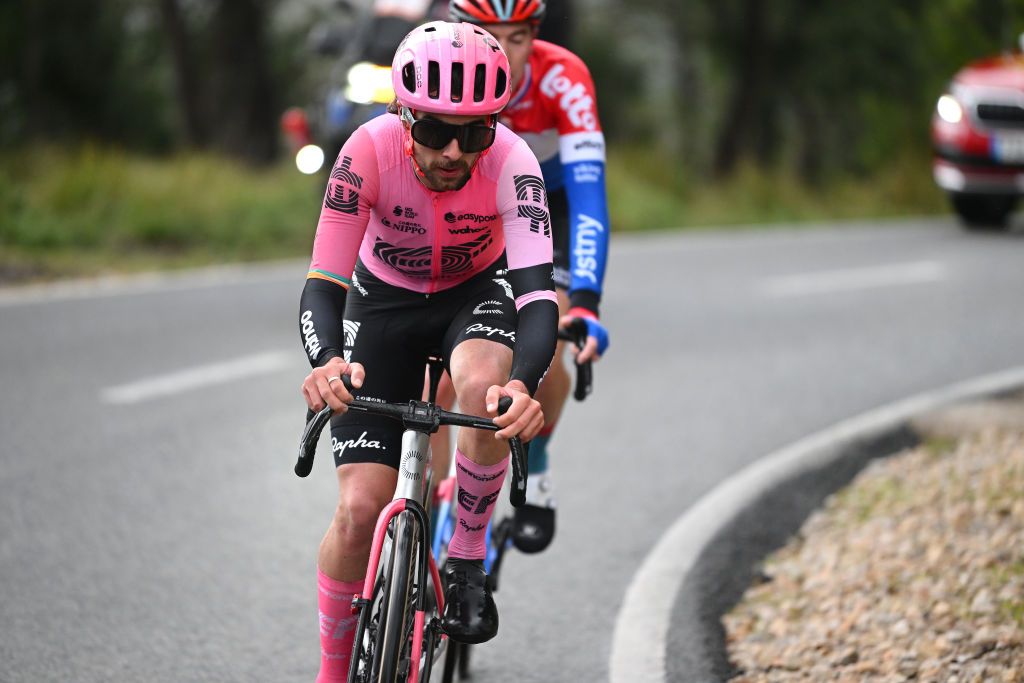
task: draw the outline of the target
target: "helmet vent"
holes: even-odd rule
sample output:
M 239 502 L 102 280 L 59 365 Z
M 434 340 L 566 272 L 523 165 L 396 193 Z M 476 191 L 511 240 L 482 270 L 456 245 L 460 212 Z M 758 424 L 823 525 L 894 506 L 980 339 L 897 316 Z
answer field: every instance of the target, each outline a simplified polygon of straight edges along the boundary
M 507 85 L 507 76 L 505 70 L 499 68 L 497 71 L 497 76 L 495 88 L 495 98 L 500 98 L 505 92 Z
M 462 98 L 464 77 L 464 65 L 460 62 L 453 62 L 451 72 L 451 91 L 450 98 L 452 102 L 461 102 Z
M 428 64 L 427 95 L 430 99 L 439 99 L 440 93 L 440 69 L 438 61 L 430 60 Z
M 416 87 L 415 68 L 413 62 L 408 62 L 402 69 L 402 83 L 406 90 L 412 93 L 416 93 Z
M 486 90 L 486 68 L 484 64 L 478 64 L 476 67 L 474 77 L 474 93 L 473 98 L 474 102 L 481 102 L 484 98 Z
M 433 32 L 437 30 L 436 27 L 432 26 L 428 26 L 423 29 L 424 32 Z

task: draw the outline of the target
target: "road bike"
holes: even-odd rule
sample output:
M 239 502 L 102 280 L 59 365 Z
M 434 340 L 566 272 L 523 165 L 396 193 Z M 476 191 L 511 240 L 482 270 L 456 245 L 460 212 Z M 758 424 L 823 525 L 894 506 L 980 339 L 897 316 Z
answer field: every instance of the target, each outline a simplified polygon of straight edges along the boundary
M 500 429 L 491 419 L 446 411 L 435 405 L 437 387 L 444 363 L 434 356 L 429 360 L 430 382 L 428 401 L 387 403 L 354 398 L 347 409 L 394 418 L 404 426 L 399 474 L 394 497 L 379 515 L 373 535 L 367 572 L 362 591 L 353 598 L 353 613 L 358 613 L 348 683 L 428 683 L 434 661 L 443 654 L 449 640 L 440 627 L 444 604 L 444 588 L 430 544 L 430 508 L 432 497 L 430 437 L 442 424 L 495 431 Z M 311 472 L 317 442 L 333 411 L 327 406 L 316 414 L 309 410 L 294 473 L 303 478 Z M 509 440 L 511 452 L 510 504 L 517 507 L 525 501 L 527 471 L 525 450 L 518 436 Z M 512 403 L 510 397 L 499 400 L 499 413 L 504 413 Z M 354 391 L 347 376 L 341 377 L 348 389 Z
M 486 541 L 487 553 L 483 562 L 493 591 L 498 591 L 502 563 L 507 551 L 513 547 L 514 518 L 507 508 L 502 515 L 497 509 L 486 531 Z M 432 543 L 433 556 L 442 560 L 456 525 L 456 514 L 457 488 L 453 469 L 447 478 L 437 486 L 436 501 L 436 522 Z M 471 644 L 450 642 L 445 652 L 441 683 L 453 683 L 457 672 L 459 680 L 470 678 L 469 664 L 472 650 Z M 576 365 L 576 378 L 573 396 L 578 401 L 583 401 L 592 390 L 592 363 L 589 361 Z M 582 349 L 587 339 L 587 326 L 582 320 L 578 319 L 567 327 L 559 329 L 559 338 L 573 343 L 578 349 Z M 528 467 L 528 462 L 524 460 L 524 469 Z

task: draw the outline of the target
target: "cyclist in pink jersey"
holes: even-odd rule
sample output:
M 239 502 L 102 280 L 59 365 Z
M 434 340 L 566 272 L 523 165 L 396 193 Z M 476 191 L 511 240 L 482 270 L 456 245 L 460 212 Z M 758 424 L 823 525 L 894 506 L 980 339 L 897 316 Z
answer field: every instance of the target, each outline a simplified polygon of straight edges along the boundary
M 502 429 L 493 436 L 478 430 L 460 430 L 456 453 L 459 496 L 458 524 L 450 545 L 443 627 L 451 638 L 473 643 L 494 637 L 499 620 L 483 564 L 486 527 L 508 466 L 507 437 L 531 438 L 544 426 L 541 406 L 532 396 L 553 355 L 558 312 L 552 277 L 552 249 L 546 195 L 538 162 L 525 143 L 495 119 L 509 97 L 509 66 L 501 47 L 488 33 L 470 24 L 431 22 L 412 31 L 398 48 L 392 68 L 396 99 L 390 111 L 359 128 L 343 146 L 329 180 L 300 307 L 300 335 L 313 368 L 301 387 L 308 406 L 315 411 L 328 403 L 336 412 L 331 428 L 340 495 L 334 518 L 319 548 L 318 577 L 322 659 L 318 682 L 345 680 L 352 648 L 351 596 L 362 586 L 375 519 L 396 488 L 401 427 L 386 419 L 345 412 L 351 396 L 339 378 L 347 372 L 363 398 L 393 402 L 419 398 L 427 356 L 438 353 L 444 358 L 463 412 L 492 415 Z M 499 397 L 511 396 L 513 405 L 503 416 L 495 416 Z
M 605 143 L 597 112 L 596 93 L 588 70 L 580 57 L 561 47 L 535 38 L 546 8 L 544 0 L 450 0 L 449 13 L 452 20 L 474 23 L 488 30 L 502 45 L 510 61 L 512 94 L 500 120 L 526 140 L 540 162 L 548 194 L 553 233 L 555 280 L 558 290 L 561 326 L 569 325 L 576 317 L 586 321 L 589 339 L 577 360 L 598 359 L 610 343 L 608 332 L 599 320 L 599 308 L 606 266 L 610 228 L 604 180 Z M 550 544 L 555 532 L 555 498 L 548 463 L 547 446 L 570 390 L 571 378 L 563 359 L 563 343 L 559 343 L 551 368 L 537 392 L 546 420 L 544 428 L 530 444 L 527 504 L 516 509 L 515 546 L 526 552 L 538 552 Z

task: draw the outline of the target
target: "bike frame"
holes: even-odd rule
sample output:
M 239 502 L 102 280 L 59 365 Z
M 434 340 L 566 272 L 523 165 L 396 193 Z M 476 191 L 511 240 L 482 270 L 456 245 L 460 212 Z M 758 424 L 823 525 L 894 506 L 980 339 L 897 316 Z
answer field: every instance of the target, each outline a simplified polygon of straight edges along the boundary
M 430 471 L 431 455 L 428 434 L 411 429 L 403 431 L 402 444 L 402 456 L 394 498 L 380 513 L 375 527 L 366 577 L 361 594 L 353 597 L 353 609 L 360 611 L 355 634 L 352 662 L 357 665 L 362 639 L 370 617 L 375 583 L 383 553 L 388 526 L 404 510 L 412 513 L 421 531 L 415 535 L 418 559 L 415 580 L 420 587 L 427 585 L 425 580 L 428 575 L 434 590 L 438 615 L 444 610 L 443 587 L 433 554 L 425 541 L 430 525 L 423 504 L 427 492 L 426 475 Z M 436 624 L 426 625 L 426 591 L 421 588 L 418 594 L 414 615 L 410 673 L 407 679 L 408 683 L 419 683 L 424 631 L 429 628 L 427 652 L 433 649 L 435 638 L 442 634 Z M 434 655 L 430 655 L 424 669 L 424 681 L 428 680 Z M 356 665 L 349 672 L 349 683 L 355 683 Z

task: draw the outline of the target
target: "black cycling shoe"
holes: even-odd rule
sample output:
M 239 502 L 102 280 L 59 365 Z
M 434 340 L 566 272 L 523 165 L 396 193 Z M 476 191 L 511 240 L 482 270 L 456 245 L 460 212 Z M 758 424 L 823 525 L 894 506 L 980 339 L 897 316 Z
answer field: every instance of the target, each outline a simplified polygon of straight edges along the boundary
M 523 553 L 537 553 L 543 551 L 552 542 L 555 532 L 555 508 L 530 504 L 525 504 L 515 509 L 512 536 L 514 546 Z
M 498 633 L 498 612 L 492 596 L 490 580 L 484 569 L 482 560 L 470 560 L 448 557 L 445 568 L 446 589 L 445 594 L 445 605 L 442 621 L 443 631 L 452 639 L 461 643 L 472 644 L 482 643 L 491 639 Z

